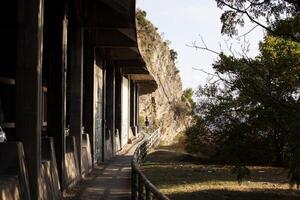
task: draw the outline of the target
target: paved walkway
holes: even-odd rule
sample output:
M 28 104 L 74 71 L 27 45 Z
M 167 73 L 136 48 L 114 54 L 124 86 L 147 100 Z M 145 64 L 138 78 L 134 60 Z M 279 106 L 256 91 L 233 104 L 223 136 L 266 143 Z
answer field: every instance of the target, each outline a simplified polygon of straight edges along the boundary
M 117 156 L 110 162 L 96 167 L 93 171 L 73 192 L 74 194 L 64 199 L 81 200 L 130 200 L 131 196 L 131 162 L 133 154 L 138 144 L 141 139 L 137 139 L 137 142 L 130 147 L 125 154 Z

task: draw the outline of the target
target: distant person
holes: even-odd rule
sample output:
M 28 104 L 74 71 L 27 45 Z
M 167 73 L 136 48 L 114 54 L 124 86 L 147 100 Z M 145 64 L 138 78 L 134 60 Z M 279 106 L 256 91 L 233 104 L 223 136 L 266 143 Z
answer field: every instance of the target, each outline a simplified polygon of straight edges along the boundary
M 146 115 L 145 122 L 145 126 L 148 127 L 149 125 L 149 121 L 147 116 Z

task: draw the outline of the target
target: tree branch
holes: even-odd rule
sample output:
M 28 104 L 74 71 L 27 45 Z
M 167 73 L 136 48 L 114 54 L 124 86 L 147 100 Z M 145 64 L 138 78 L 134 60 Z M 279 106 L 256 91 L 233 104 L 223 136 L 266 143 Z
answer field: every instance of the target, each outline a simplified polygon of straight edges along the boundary
M 277 32 L 273 30 L 269 27 L 261 23 L 257 20 L 252 17 L 247 10 L 243 10 L 232 5 L 222 0 L 218 0 L 220 3 L 226 6 L 235 11 L 246 15 L 250 20 L 251 21 L 257 25 L 263 28 L 272 34 L 276 36 L 283 37 L 281 36 L 286 36 L 290 38 L 295 41 L 298 41 L 299 43 L 299 39 L 294 36 L 295 35 L 287 34 L 288 33 L 283 34 L 277 33 Z
M 197 42 L 192 42 L 192 45 L 185 44 L 187 45 L 185 46 L 191 47 L 197 49 L 205 50 L 215 54 L 220 55 L 220 52 L 214 51 L 216 50 L 209 49 L 204 41 L 203 37 L 201 36 L 200 35 L 201 41 L 203 46 L 199 46 L 195 43 Z
M 239 39 L 243 37 L 244 37 L 250 33 L 259 26 L 258 24 L 256 25 L 249 30 L 245 33 L 237 37 L 237 39 Z

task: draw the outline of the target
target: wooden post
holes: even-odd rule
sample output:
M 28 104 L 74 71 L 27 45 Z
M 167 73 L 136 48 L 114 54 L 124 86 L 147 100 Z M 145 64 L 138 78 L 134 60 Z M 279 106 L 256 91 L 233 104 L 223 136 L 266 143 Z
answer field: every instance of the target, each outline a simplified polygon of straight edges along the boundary
M 35 200 L 39 199 L 39 181 L 41 170 L 41 138 L 42 116 L 42 60 L 43 38 L 43 27 L 44 9 L 43 0 L 19 0 L 18 17 L 19 21 L 18 42 L 18 54 L 16 76 L 16 131 L 17 139 L 23 142 L 29 175 L 30 188 L 31 196 L 31 200 Z
M 119 137 L 114 137 L 115 148 L 115 152 L 120 150 L 121 148 L 121 138 L 124 133 L 122 133 L 122 95 L 122 76 L 121 76 L 119 68 L 117 68 L 116 71 L 117 71 L 116 76 L 115 97 L 115 112 L 117 113 L 115 116 L 115 128 L 119 130 Z
M 47 102 L 48 102 L 47 109 L 47 134 L 54 139 L 55 150 L 58 172 L 62 191 L 66 186 L 64 178 L 66 142 L 65 134 L 66 118 L 66 83 L 67 61 L 67 27 L 68 21 L 66 17 L 64 17 L 64 6 L 62 1 L 47 0 L 45 3 L 45 17 L 44 62 L 44 66 L 47 70 L 48 77 L 47 82 L 48 87 Z
M 83 105 L 83 28 L 76 26 L 71 30 L 70 41 L 70 49 L 71 53 L 70 68 L 71 66 L 70 73 L 70 135 L 75 136 L 76 140 L 76 144 L 78 153 L 79 169 L 80 175 L 81 173 L 82 163 L 81 159 L 82 135 L 82 127 Z
M 134 136 L 136 135 L 135 128 L 136 130 L 136 90 L 135 83 L 136 82 L 132 81 L 130 83 L 130 125 L 132 129 Z
M 94 112 L 95 108 L 94 97 L 94 77 L 95 79 L 94 62 L 95 57 L 94 54 L 94 49 L 91 44 L 90 39 L 91 35 L 89 31 L 86 31 L 84 37 L 84 70 L 83 68 L 84 74 L 84 94 L 83 103 L 84 101 L 83 107 L 84 111 L 83 116 L 83 123 L 85 127 L 86 132 L 89 134 L 90 138 L 92 153 L 92 157 L 93 165 L 95 165 L 97 160 L 95 157 L 95 119 Z
M 104 138 L 105 146 L 104 159 L 107 160 L 111 158 L 113 154 L 114 144 L 113 140 L 115 132 L 115 81 L 115 67 L 114 67 L 110 65 L 106 67 L 107 71 L 106 70 L 107 75 L 106 86 L 106 118 L 105 122 L 106 126 L 107 127 L 105 131 Z
M 105 137 L 107 130 L 107 71 L 106 69 L 107 65 L 105 61 L 103 64 L 103 89 L 102 106 L 103 104 L 102 111 L 103 119 L 102 130 L 102 161 L 104 161 L 105 157 Z
M 137 133 L 139 133 L 139 89 L 137 84 L 136 83 L 135 90 L 136 94 L 135 96 L 136 100 L 135 107 L 136 105 L 136 110 L 135 117 L 136 119 L 135 120 L 137 128 Z

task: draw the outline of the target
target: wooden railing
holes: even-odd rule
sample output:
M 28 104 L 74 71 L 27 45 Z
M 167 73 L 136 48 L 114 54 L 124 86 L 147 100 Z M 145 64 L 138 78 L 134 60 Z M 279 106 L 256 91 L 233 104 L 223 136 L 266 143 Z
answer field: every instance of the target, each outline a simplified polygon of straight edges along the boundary
M 138 146 L 134 154 L 132 162 L 132 200 L 168 200 L 170 199 L 163 194 L 151 183 L 140 169 L 140 165 L 143 160 L 151 148 L 153 148 L 158 144 L 160 136 L 160 128 L 153 133 Z

